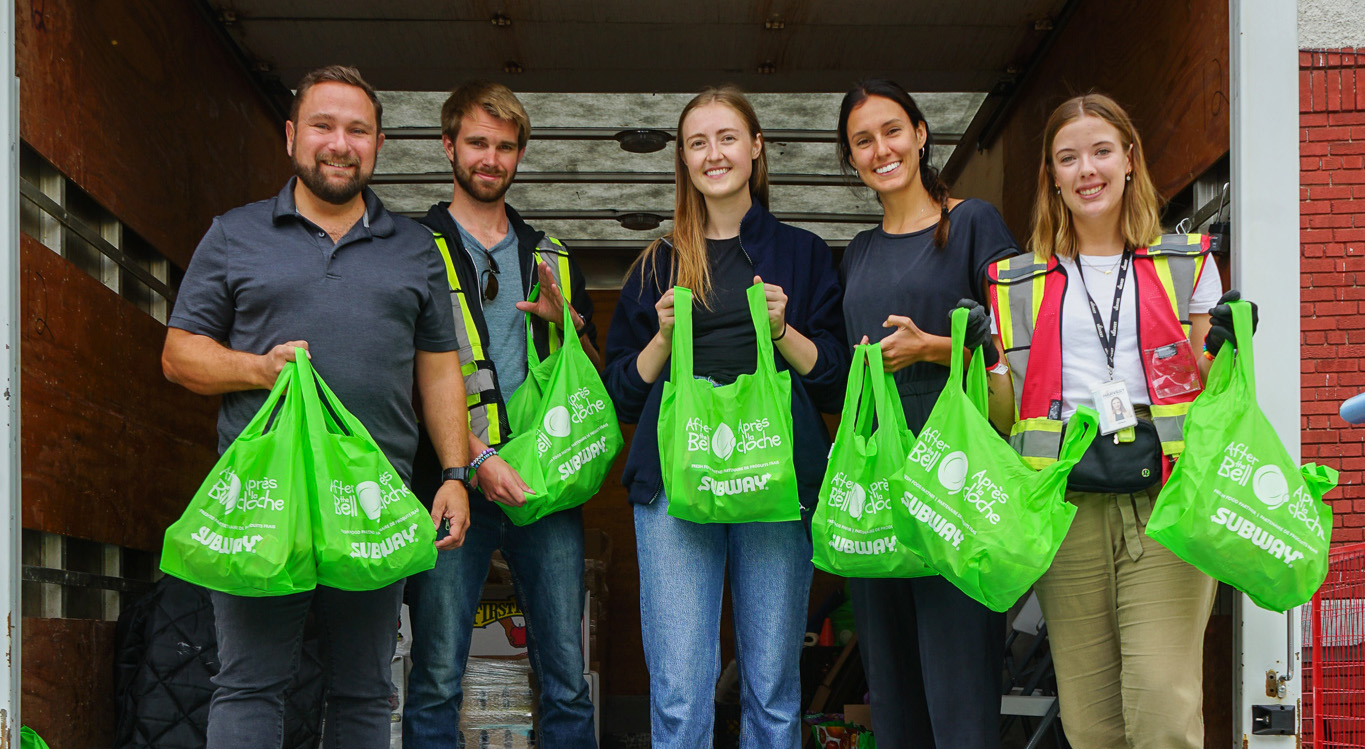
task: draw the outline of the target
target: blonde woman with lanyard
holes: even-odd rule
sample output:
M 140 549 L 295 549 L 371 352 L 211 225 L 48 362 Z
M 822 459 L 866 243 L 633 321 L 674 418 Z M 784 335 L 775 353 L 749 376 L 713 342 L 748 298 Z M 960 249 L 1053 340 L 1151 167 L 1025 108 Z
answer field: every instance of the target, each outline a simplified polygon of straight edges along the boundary
M 755 346 L 773 346 L 778 369 L 791 369 L 794 458 L 802 505 L 813 509 L 831 441 L 819 413 L 839 410 L 849 357 L 840 312 L 841 293 L 830 250 L 816 234 L 779 222 L 768 210 L 767 166 L 762 133 L 752 106 L 736 88 L 704 90 L 683 109 L 678 128 L 674 230 L 646 250 L 628 272 L 608 334 L 605 381 L 621 420 L 636 424 L 622 480 L 633 503 L 640 575 L 642 635 L 650 681 L 652 746 L 687 748 L 711 746 L 714 717 L 714 687 L 720 672 L 719 629 L 723 585 L 728 577 L 734 612 L 736 654 L 741 674 L 741 747 L 794 748 L 801 745 L 799 666 L 812 572 L 812 546 L 805 521 L 700 525 L 670 516 L 661 473 L 657 427 L 662 386 L 667 376 L 674 322 L 674 285 L 694 291 L 694 372 L 722 385 L 755 371 Z M 767 299 L 769 340 L 756 340 L 745 289 L 761 281 Z
M 1183 446 L 1182 417 L 1202 387 L 1213 354 L 1224 344 L 1235 345 L 1227 301 L 1237 298 L 1236 291 L 1223 296 L 1217 268 L 1208 258 L 1212 240 L 1202 235 L 1159 235 L 1159 198 L 1148 173 L 1140 139 L 1126 112 L 1109 97 L 1092 93 L 1062 103 L 1047 121 L 1029 254 L 999 262 L 989 270 L 991 304 L 1006 361 L 993 376 L 992 419 L 1011 430 L 1011 443 L 1035 468 L 1055 460 L 1065 420 L 1082 404 L 1094 406 L 1101 417 L 1101 433 L 1069 479 L 1067 498 L 1079 512 L 1051 567 L 1036 586 L 1047 626 L 1057 671 L 1061 716 L 1069 742 L 1077 749 L 1203 747 L 1202 700 L 1203 637 L 1217 583 L 1146 536 L 1145 527 L 1155 498 Z

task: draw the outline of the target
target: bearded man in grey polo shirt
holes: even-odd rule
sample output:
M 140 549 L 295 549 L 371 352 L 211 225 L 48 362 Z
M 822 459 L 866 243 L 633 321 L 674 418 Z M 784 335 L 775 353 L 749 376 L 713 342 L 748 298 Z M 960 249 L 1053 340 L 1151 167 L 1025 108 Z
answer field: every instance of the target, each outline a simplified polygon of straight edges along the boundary
M 418 427 L 411 397 L 414 378 L 421 397 L 425 425 L 444 467 L 464 466 L 467 452 L 465 397 L 443 264 L 429 232 L 410 220 L 390 214 L 368 187 L 382 139 L 382 108 L 372 88 L 351 68 L 332 66 L 309 73 L 300 83 L 284 133 L 296 174 L 275 197 L 230 211 L 215 220 L 191 259 L 169 322 L 162 363 L 167 378 L 197 393 L 223 395 L 218 424 L 219 451 L 234 440 L 261 405 L 283 367 L 301 347 L 347 408 L 363 423 L 408 485 Z M 316 611 L 328 664 L 326 746 L 388 747 L 390 732 L 390 672 L 404 581 L 377 590 L 358 593 L 327 588 L 287 596 L 252 598 L 213 592 L 220 664 L 209 714 L 208 749 L 281 747 L 285 691 L 298 667 L 302 628 L 310 608 Z M 433 523 L 448 526 L 437 548 L 458 548 L 470 523 L 464 483 L 450 479 L 439 487 L 432 506 Z

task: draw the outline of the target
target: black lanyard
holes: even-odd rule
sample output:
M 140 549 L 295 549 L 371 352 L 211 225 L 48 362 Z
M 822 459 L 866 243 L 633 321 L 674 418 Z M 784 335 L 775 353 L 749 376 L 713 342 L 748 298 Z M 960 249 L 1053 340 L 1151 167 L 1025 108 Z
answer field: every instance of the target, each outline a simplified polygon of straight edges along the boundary
M 1085 283 L 1083 265 L 1080 254 L 1077 255 L 1077 271 L 1091 311 L 1097 333 L 1106 356 L 1110 379 L 1112 380 L 1114 368 L 1121 301 L 1127 273 L 1132 257 L 1131 251 L 1125 249 L 1118 267 L 1119 275 L 1117 279 L 1110 317 L 1110 322 L 1107 331 L 1098 307 L 1089 293 Z

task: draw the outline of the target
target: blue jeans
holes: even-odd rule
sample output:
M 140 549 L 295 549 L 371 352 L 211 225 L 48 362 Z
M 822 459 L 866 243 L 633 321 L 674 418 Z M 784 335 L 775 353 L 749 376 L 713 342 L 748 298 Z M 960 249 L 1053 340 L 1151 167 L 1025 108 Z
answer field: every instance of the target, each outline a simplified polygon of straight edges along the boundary
M 910 579 L 853 579 L 849 580 L 860 653 L 869 686 L 873 727 L 880 749 L 900 749 L 907 747 L 966 749 L 998 749 L 1004 640 L 1006 636 L 1005 617 L 968 597 L 944 578 L 936 576 Z
M 458 726 L 463 697 L 462 684 L 476 611 L 494 549 L 501 549 L 512 574 L 516 596 L 526 618 L 528 654 L 539 683 L 540 726 L 536 745 L 545 749 L 591 749 L 596 747 L 593 704 L 584 672 L 581 625 L 585 592 L 583 529 L 581 507 L 558 512 L 526 526 L 515 526 L 499 508 L 476 492 L 470 492 L 471 525 L 461 548 L 439 552 L 435 569 L 409 578 L 408 599 L 413 630 L 413 661 L 403 719 L 404 749 L 453 748 L 464 746 Z
M 394 655 L 404 582 L 400 581 L 378 590 L 363 592 L 344 591 L 320 586 L 313 591 L 283 596 L 255 598 L 211 592 L 221 667 L 213 682 L 217 688 L 210 703 L 207 736 L 207 749 L 267 749 L 283 745 L 284 692 L 298 669 L 305 621 L 310 607 L 316 607 L 316 620 L 322 631 L 322 651 L 326 676 L 326 721 L 324 745 L 325 749 L 381 749 L 390 745 L 391 662 Z
M 696 524 L 667 515 L 668 498 L 661 492 L 653 502 L 634 506 L 641 593 L 641 616 L 644 651 L 650 679 L 651 736 L 653 746 L 686 749 L 712 746 L 715 688 L 721 670 L 718 634 L 727 561 L 734 617 L 736 654 L 741 676 L 741 719 L 740 748 L 795 749 L 801 745 L 799 661 L 803 643 L 812 573 L 812 547 L 803 522 L 724 524 Z

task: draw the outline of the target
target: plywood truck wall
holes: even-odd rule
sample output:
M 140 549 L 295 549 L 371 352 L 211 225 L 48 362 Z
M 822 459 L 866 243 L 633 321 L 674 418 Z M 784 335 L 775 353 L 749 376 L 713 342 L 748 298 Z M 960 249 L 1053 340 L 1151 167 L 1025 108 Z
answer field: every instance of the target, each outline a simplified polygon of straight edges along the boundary
M 280 122 L 192 3 L 175 0 L 99 3 L 76 0 L 17 1 L 17 64 L 21 88 L 21 137 L 38 155 L 159 254 L 183 270 L 212 217 L 236 205 L 271 196 L 289 174 Z M 23 519 L 24 528 L 144 551 L 159 550 L 163 528 L 178 515 L 214 459 L 216 400 L 196 396 L 163 380 L 158 360 L 165 327 L 145 310 L 27 234 L 21 239 Z M 113 729 L 112 681 L 113 621 L 86 618 L 26 618 L 23 623 L 23 718 L 54 746 L 108 746 Z

